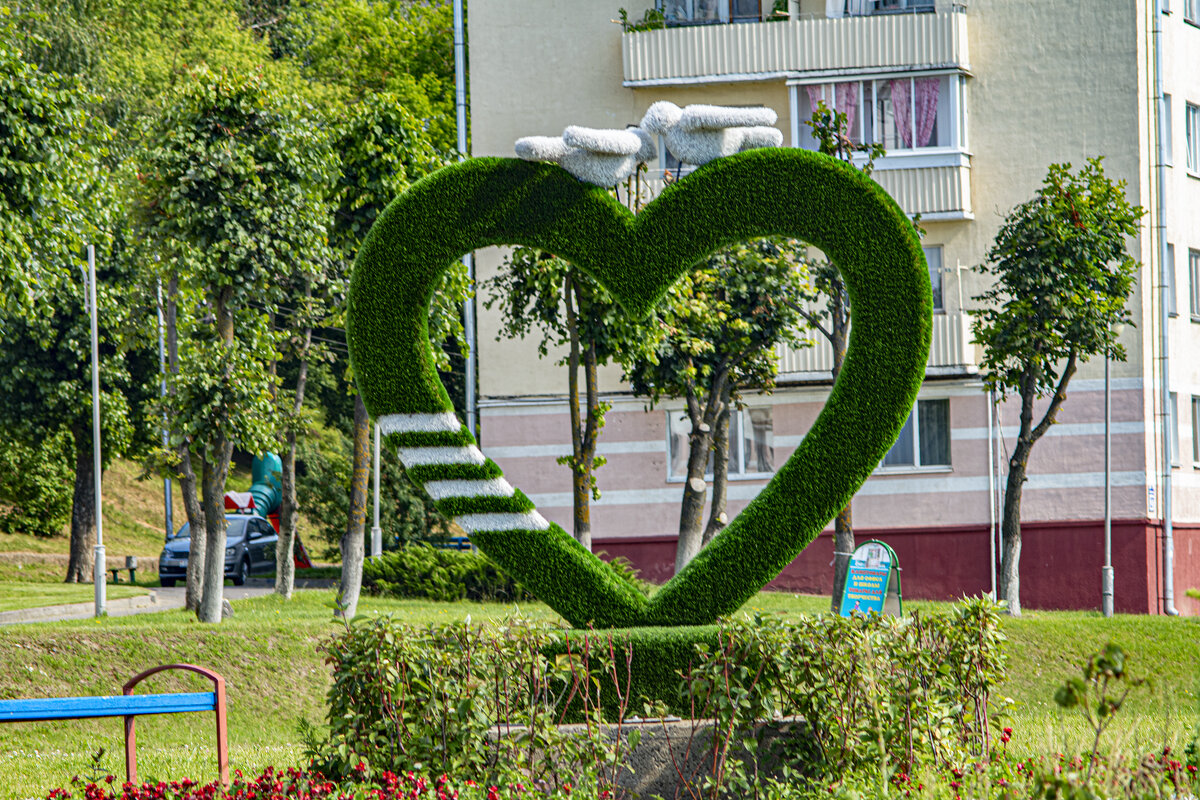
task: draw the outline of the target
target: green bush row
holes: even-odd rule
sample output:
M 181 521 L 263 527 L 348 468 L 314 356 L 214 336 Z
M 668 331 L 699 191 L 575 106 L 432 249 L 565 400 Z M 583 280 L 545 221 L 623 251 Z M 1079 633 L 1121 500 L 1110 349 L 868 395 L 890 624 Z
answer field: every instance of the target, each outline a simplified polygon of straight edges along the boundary
M 439 601 L 471 600 L 476 601 L 520 601 L 533 598 L 527 591 L 497 567 L 494 562 L 478 551 L 437 548 L 424 543 L 412 543 L 397 551 L 384 553 L 378 557 L 366 560 L 363 569 L 363 589 L 370 594 L 389 597 L 424 598 Z
M 707 741 L 719 762 L 765 733 L 764 721 L 803 718 L 809 733 L 776 757 L 794 771 L 819 779 L 857 770 L 910 771 L 921 764 L 959 766 L 987 751 L 989 694 L 1004 675 L 1003 638 L 995 605 L 981 598 L 962 603 L 951 613 L 906 618 L 820 616 L 791 621 L 760 617 L 689 630 L 567 631 L 517 620 L 490 627 L 466 624 L 416 628 L 389 618 L 359 619 L 327 646 L 332 670 L 327 735 L 310 741 L 310 755 L 336 773 L 364 759 L 373 769 L 455 771 L 486 775 L 504 765 L 527 764 L 530 779 L 554 782 L 551 772 L 615 768 L 622 760 L 620 737 L 606 737 L 599 723 L 626 725 L 632 717 L 663 717 L 672 712 L 696 722 L 710 721 L 727 734 Z M 570 720 L 586 721 L 583 732 L 567 733 L 559 725 Z M 493 730 L 523 730 L 520 737 L 496 737 Z M 736 790 L 739 772 L 733 767 L 724 774 Z

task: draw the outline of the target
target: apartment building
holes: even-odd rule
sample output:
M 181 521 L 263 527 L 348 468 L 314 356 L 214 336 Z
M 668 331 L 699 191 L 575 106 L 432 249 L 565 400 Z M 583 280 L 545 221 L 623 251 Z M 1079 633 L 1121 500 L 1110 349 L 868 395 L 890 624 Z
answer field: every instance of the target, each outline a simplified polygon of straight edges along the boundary
M 856 537 L 885 539 L 899 554 L 907 597 L 950 598 L 992 590 L 998 554 L 998 511 L 1017 425 L 1017 402 L 991 402 L 978 374 L 979 352 L 970 335 L 970 315 L 988 278 L 977 271 L 1006 213 L 1037 190 L 1049 164 L 1104 155 L 1107 174 L 1127 181 L 1130 198 L 1148 210 L 1141 236 L 1131 246 L 1143 265 L 1131 304 L 1135 324 L 1120 334 L 1130 358 L 1106 371 L 1102 359 L 1083 365 L 1072 382 L 1058 423 L 1033 450 L 1023 504 L 1022 603 L 1029 608 L 1099 608 L 1104 557 L 1106 386 L 1110 393 L 1112 551 L 1117 611 L 1198 613 L 1185 589 L 1200 586 L 1200 0 L 1103 0 L 780 0 L 657 0 L 666 28 L 626 32 L 617 21 L 622 1 L 629 19 L 640 20 L 653 0 L 473 0 L 468 20 L 472 154 L 509 156 L 521 135 L 560 133 L 567 124 L 619 128 L 638 121 L 653 101 L 769 106 L 777 111 L 785 146 L 814 147 L 804 122 L 819 99 L 846 112 L 852 139 L 886 146 L 873 175 L 922 226 L 936 309 L 926 380 L 901 438 L 853 501 Z M 603 393 L 613 404 L 599 449 L 609 462 L 596 474 L 604 496 L 592 506 L 594 549 L 628 556 L 653 580 L 671 576 L 686 454 L 687 423 L 679 402 L 648 409 L 611 367 L 602 376 Z M 547 517 L 571 529 L 570 473 L 554 459 L 570 452 L 565 370 L 538 356 L 534 341 L 496 341 L 500 316 L 478 305 L 480 443 Z M 781 351 L 777 391 L 757 397 L 733 420 L 729 497 L 733 513 L 750 501 L 803 438 L 830 390 L 831 351 L 819 341 L 815 348 Z M 796 591 L 830 592 L 832 539 L 827 530 L 781 576 L 776 585 Z M 477 273 L 485 281 L 503 264 L 503 250 L 479 251 Z M 663 149 L 650 181 L 676 166 Z

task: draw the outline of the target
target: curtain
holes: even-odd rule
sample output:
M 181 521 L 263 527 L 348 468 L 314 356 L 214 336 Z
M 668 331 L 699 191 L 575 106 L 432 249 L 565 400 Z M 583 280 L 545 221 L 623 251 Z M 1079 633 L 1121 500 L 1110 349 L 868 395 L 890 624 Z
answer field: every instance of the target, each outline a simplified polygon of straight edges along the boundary
M 936 77 L 914 79 L 915 108 L 916 112 L 915 126 L 916 130 L 916 147 L 923 147 L 931 144 L 931 137 L 937 118 L 938 97 L 941 79 Z
M 911 79 L 907 78 L 894 79 L 889 82 L 895 129 L 903 148 L 912 148 L 911 101 Z
M 817 84 L 805 86 L 809 99 L 811 113 L 816 113 L 820 102 L 825 99 L 825 84 Z
M 859 81 L 849 82 L 835 84 L 836 109 L 846 115 L 846 129 L 845 133 L 851 141 L 858 141 L 856 122 L 858 103 Z

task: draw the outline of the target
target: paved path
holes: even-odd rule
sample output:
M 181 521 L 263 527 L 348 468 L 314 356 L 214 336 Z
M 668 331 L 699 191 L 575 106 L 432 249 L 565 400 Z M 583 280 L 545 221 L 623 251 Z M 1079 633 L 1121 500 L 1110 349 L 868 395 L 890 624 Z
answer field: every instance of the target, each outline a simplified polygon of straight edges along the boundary
M 148 595 L 107 601 L 108 615 L 114 617 L 174 610 L 184 608 L 186 587 L 178 586 L 169 588 L 161 587 L 150 590 Z M 0 625 L 65 620 L 87 619 L 94 617 L 94 603 L 89 602 L 0 612 Z M 249 579 L 244 587 L 224 586 L 223 597 L 232 601 L 268 595 L 274 591 L 274 579 Z M 296 588 L 330 588 L 334 582 L 321 580 L 302 580 L 296 582 Z

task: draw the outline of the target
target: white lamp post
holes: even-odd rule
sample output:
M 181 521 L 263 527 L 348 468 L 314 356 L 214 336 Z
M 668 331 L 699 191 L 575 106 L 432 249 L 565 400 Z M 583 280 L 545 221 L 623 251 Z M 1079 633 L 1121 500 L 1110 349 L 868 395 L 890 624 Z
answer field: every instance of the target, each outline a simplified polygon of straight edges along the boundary
M 90 307 L 92 375 L 94 487 L 96 538 L 93 573 L 94 591 L 94 612 L 96 617 L 106 616 L 106 575 L 105 548 L 103 542 L 101 496 L 102 473 L 101 469 L 100 412 L 98 358 L 98 333 L 94 245 L 87 245 L 88 276 L 87 285 Z
M 371 531 L 371 549 L 370 556 L 374 558 L 380 556 L 382 551 L 382 533 L 379 520 L 380 506 L 379 492 L 380 488 L 380 426 L 376 423 L 374 427 L 373 490 L 373 525 Z
M 1112 516 L 1111 489 L 1111 387 L 1110 360 L 1106 350 L 1105 357 L 1105 377 L 1104 462 L 1104 565 L 1102 569 L 1102 613 L 1107 618 L 1112 617 L 1114 612 L 1113 604 L 1114 598 L 1114 575 L 1111 550 L 1111 521 Z M 1120 336 L 1124 328 L 1123 324 L 1117 324 L 1112 327 L 1114 339 Z

